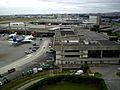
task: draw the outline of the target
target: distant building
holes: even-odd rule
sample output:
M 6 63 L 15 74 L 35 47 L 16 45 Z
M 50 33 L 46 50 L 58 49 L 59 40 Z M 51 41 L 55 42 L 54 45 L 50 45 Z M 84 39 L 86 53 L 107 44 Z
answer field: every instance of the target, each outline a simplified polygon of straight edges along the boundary
M 101 17 L 99 16 L 89 16 L 89 22 L 94 24 L 99 25 L 101 24 Z
M 24 25 L 24 22 L 11 22 L 10 25 Z

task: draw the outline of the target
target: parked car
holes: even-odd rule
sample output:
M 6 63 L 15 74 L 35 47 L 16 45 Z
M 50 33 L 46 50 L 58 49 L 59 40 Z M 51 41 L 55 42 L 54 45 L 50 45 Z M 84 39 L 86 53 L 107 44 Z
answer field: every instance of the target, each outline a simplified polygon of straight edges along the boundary
M 9 82 L 9 79 L 6 77 L 1 78 L 3 79 L 5 85 L 6 84 Z
M 1 87 L 4 83 L 0 78 L 0 85 Z
M 36 50 L 40 48 L 39 46 L 34 46 L 33 48 L 37 49 Z
M 119 71 L 120 71 L 120 67 L 116 69 L 118 70 Z
M 42 68 L 38 68 L 38 72 L 40 72 L 44 70 Z
M 34 43 L 33 46 L 36 46 L 36 43 Z
M 79 75 L 83 74 L 83 70 L 78 70 L 75 74 L 75 75 Z
M 1 86 L 8 83 L 9 81 L 10 80 L 6 77 L 4 76 L 0 78 L 0 86 Z
M 42 40 L 42 38 L 39 39 Z
M 38 73 L 38 69 L 37 68 L 33 68 L 33 73 Z
M 24 72 L 22 72 L 22 76 L 25 76 L 27 74 Z
M 4 76 L 0 74 L 0 78 L 2 78 Z
M 46 51 L 46 53 L 52 53 L 52 51 Z
M 29 49 L 32 49 L 32 47 L 29 47 Z
M 36 52 L 36 48 L 32 48 L 32 51 L 35 52 Z
M 25 54 L 30 54 L 30 52 L 28 51 L 24 51 Z

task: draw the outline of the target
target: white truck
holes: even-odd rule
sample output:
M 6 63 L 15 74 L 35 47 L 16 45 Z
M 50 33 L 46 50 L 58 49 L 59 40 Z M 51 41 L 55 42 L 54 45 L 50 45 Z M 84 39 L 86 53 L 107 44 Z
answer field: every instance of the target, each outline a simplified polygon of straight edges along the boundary
M 33 73 L 38 73 L 38 69 L 37 68 L 33 68 Z
M 0 79 L 0 85 L 1 87 L 4 83 L 2 79 Z
M 83 74 L 83 70 L 78 70 L 75 74 L 75 75 L 79 75 Z

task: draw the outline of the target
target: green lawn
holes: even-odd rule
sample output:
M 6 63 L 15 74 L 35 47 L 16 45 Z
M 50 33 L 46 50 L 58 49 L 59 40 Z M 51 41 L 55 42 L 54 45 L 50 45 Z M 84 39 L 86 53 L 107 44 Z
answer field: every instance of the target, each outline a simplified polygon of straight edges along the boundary
M 60 83 L 54 84 L 47 86 L 46 86 L 39 90 L 100 90 L 96 85 L 92 84 L 84 84 L 74 83 L 66 82 L 62 82 Z
M 35 18 L 7 18 L 5 19 L 0 19 L 0 24 L 3 24 L 11 22 L 24 22 L 35 21 L 37 19 Z

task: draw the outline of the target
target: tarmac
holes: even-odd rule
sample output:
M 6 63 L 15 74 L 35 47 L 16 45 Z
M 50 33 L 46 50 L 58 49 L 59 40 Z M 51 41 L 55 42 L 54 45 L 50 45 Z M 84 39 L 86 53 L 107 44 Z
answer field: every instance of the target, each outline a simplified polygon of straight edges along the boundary
M 8 69 L 14 68 L 22 66 L 22 65 L 32 61 L 34 58 L 35 60 L 35 56 L 33 59 L 32 57 L 36 55 L 37 58 L 39 55 L 37 52 L 27 55 L 23 52 L 30 49 L 28 48 L 34 46 L 31 44 L 25 44 L 18 46 L 13 46 L 9 43 L 7 42 L 9 41 L 1 40 L 0 43 L 0 74 L 7 72 Z M 36 41 L 37 44 L 41 44 L 39 45 L 41 46 L 42 44 L 48 45 L 48 41 L 46 41 L 43 43 L 38 38 Z M 40 53 L 42 49 L 43 51 L 43 48 L 44 47 L 40 47 L 40 51 Z

